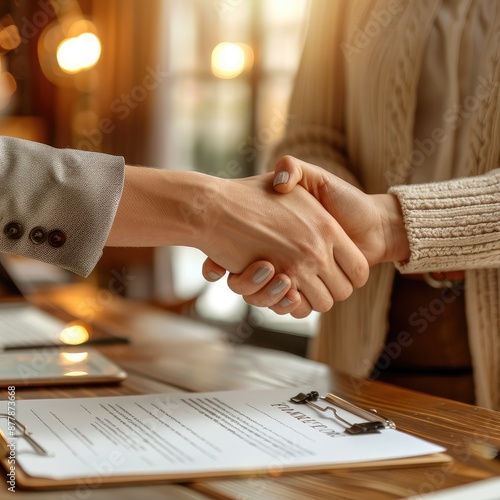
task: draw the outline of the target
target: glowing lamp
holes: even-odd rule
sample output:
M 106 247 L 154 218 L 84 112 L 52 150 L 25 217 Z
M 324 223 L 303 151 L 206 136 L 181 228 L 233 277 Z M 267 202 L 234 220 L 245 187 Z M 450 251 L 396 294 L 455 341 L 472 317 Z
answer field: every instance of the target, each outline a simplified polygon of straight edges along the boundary
M 96 65 L 101 55 L 101 44 L 97 36 L 92 33 L 83 33 L 78 36 L 64 39 L 57 48 L 57 61 L 61 69 L 65 72 L 71 74 L 77 73 L 83 70 L 89 69 Z
M 226 79 L 233 78 L 241 74 L 247 66 L 251 66 L 253 57 L 253 54 L 250 47 L 241 44 L 226 42 L 222 42 L 215 47 L 212 52 L 211 62 L 212 72 L 216 77 Z

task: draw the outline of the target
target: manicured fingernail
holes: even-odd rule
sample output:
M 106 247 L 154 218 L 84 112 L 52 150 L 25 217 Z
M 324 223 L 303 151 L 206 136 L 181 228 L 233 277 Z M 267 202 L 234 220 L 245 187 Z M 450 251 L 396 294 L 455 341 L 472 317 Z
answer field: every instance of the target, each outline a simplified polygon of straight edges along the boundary
M 287 282 L 282 280 L 279 280 L 275 283 L 274 283 L 270 289 L 270 294 L 272 295 L 276 295 L 284 291 L 284 290 L 287 286 Z
M 222 275 L 212 270 L 209 270 L 207 274 L 210 279 L 215 281 L 216 280 L 220 279 L 222 276 Z
M 263 282 L 270 274 L 271 273 L 271 269 L 265 266 L 260 266 L 253 275 L 252 280 L 255 284 L 259 284 Z
M 285 308 L 292 304 L 292 301 L 286 297 L 285 297 L 277 304 L 281 307 Z
M 275 177 L 273 183 L 273 187 L 278 185 L 281 184 L 286 184 L 289 180 L 289 173 L 286 171 L 280 171 Z

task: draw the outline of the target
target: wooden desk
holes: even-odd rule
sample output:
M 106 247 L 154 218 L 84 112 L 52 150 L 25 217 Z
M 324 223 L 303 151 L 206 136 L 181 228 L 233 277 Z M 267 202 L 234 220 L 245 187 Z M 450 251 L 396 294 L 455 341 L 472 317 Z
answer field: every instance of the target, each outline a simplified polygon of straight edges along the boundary
M 378 382 L 359 380 L 331 373 L 326 366 L 285 353 L 229 343 L 222 331 L 84 286 L 78 286 L 52 292 L 51 299 L 71 312 L 85 314 L 129 335 L 132 340 L 130 345 L 103 346 L 99 349 L 130 372 L 128 380 L 119 385 L 41 389 L 37 390 L 17 388 L 17 398 L 49 398 L 103 396 L 181 391 L 204 391 L 309 385 L 312 389 L 329 390 L 364 407 L 375 408 L 395 421 L 400 429 L 445 446 L 455 461 L 446 465 L 372 471 L 341 470 L 329 473 L 290 475 L 276 478 L 260 477 L 200 482 L 196 484 L 147 486 L 120 488 L 105 488 L 91 492 L 92 500 L 151 498 L 198 499 L 283 499 L 326 498 L 383 500 L 402 498 L 467 483 L 500 474 L 500 470 L 470 455 L 468 444 L 486 441 L 500 447 L 500 413 L 409 391 Z M 26 492 L 16 490 L 16 500 L 80 499 L 77 491 L 45 492 Z M 4 478 L 1 490 L 6 487 Z

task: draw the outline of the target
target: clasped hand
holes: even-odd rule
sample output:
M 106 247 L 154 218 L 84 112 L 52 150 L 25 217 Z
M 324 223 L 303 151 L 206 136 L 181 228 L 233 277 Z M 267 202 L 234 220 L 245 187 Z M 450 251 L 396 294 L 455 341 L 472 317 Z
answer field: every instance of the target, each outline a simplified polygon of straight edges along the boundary
M 311 309 L 323 312 L 329 310 L 336 300 L 343 300 L 351 294 L 354 287 L 362 286 L 366 281 L 368 274 L 368 264 L 364 256 L 333 217 L 328 214 L 316 199 L 300 186 L 285 196 L 273 192 L 272 185 L 273 173 L 237 180 L 222 180 L 222 188 L 217 189 L 217 205 L 220 209 L 214 212 L 210 231 L 202 235 L 200 249 L 212 259 L 204 265 L 204 276 L 213 281 L 214 273 L 223 275 L 227 269 L 231 272 L 230 285 L 234 291 L 247 281 L 249 285 L 243 292 L 252 303 L 259 305 L 273 305 L 281 302 L 286 311 L 302 307 L 305 312 Z M 260 295 L 248 296 L 260 289 Z M 245 270 L 249 262 L 254 263 Z
M 313 310 L 324 312 L 332 307 L 334 302 L 347 299 L 355 289 L 364 285 L 368 278 L 370 266 L 380 262 L 407 259 L 410 253 L 398 200 L 392 195 L 367 195 L 350 184 L 320 168 L 287 155 L 277 162 L 274 174 L 230 182 L 261 183 L 262 190 L 270 192 L 273 177 L 275 191 L 286 196 L 265 196 L 265 203 L 261 198 L 255 199 L 255 212 L 249 216 L 251 221 L 260 221 L 250 230 L 236 218 L 227 226 L 235 233 L 227 236 L 242 238 L 252 248 L 262 248 L 262 241 L 266 242 L 267 253 L 255 253 L 256 261 L 244 269 L 248 262 L 240 262 L 240 269 L 235 271 L 225 266 L 222 259 L 214 258 L 215 243 L 205 253 L 211 257 L 203 264 L 203 274 L 208 281 L 216 281 L 229 269 L 228 285 L 234 292 L 242 295 L 248 304 L 268 307 L 279 314 L 291 313 L 295 317 L 305 317 Z M 272 220 L 266 220 L 265 214 L 274 213 Z M 270 213 L 268 203 L 274 204 Z M 240 196 L 246 196 L 244 188 Z

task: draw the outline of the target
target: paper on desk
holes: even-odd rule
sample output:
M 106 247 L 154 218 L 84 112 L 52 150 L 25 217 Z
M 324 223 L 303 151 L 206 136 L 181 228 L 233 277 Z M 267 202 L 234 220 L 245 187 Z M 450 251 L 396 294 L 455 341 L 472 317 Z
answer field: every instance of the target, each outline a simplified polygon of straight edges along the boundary
M 305 405 L 295 405 L 288 400 L 299 392 L 299 387 L 278 390 L 146 395 L 116 397 L 49 400 L 25 400 L 16 402 L 16 419 L 27 426 L 33 437 L 51 456 L 37 456 L 23 438 L 16 441 L 16 459 L 25 472 L 34 477 L 61 479 L 92 477 L 101 474 L 109 476 L 165 474 L 178 475 L 194 473 L 215 474 L 242 471 L 277 472 L 289 468 L 349 463 L 417 456 L 442 452 L 443 448 L 395 430 L 383 430 L 378 434 L 349 436 L 343 433 L 344 428 L 331 417 Z M 360 418 L 343 412 L 343 416 L 359 422 Z M 3 432 L 8 436 L 5 419 L 0 419 Z M 0 412 L 6 412 L 6 403 L 1 402 Z
M 484 500 L 498 500 L 500 497 L 500 477 L 496 477 L 487 479 L 464 485 L 430 493 L 425 493 L 418 496 L 409 497 L 407 500 L 469 500 L 473 499 Z

